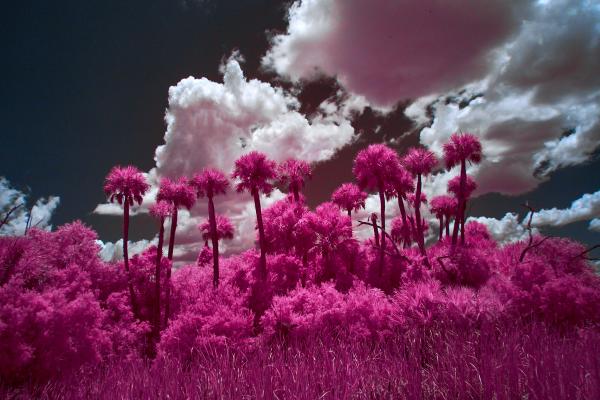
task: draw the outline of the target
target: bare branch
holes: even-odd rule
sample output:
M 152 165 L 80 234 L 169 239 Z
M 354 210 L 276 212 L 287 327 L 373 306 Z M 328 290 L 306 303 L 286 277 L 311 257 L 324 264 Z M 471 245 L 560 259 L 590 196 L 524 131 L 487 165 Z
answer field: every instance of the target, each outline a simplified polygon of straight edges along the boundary
M 545 237 L 534 244 L 533 241 L 532 227 L 531 226 L 533 216 L 536 211 L 536 209 L 530 205 L 527 201 L 526 203 L 521 205 L 526 208 L 530 211 L 529 218 L 526 229 L 527 229 L 529 238 L 528 244 L 521 253 L 519 258 L 519 262 L 522 263 L 526 255 L 530 250 L 539 246 L 545 241 L 551 237 L 549 236 Z
M 587 254 L 595 249 L 600 248 L 600 244 L 597 244 L 587 249 L 575 256 L 570 259 L 569 261 L 572 261 Z M 583 257 L 588 260 L 593 261 L 598 260 L 595 258 L 593 258 Z
M 24 202 L 13 207 L 9 210 L 5 216 L 1 222 L 0 220 L 0 227 L 1 227 L 7 223 L 11 214 L 19 208 L 23 206 L 24 206 Z

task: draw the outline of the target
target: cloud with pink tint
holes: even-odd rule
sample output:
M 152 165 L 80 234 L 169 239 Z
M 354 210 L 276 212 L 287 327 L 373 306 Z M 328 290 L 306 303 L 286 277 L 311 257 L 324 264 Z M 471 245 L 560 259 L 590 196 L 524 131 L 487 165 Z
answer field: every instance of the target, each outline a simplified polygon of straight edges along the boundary
M 517 214 L 513 213 L 507 213 L 503 218 L 499 219 L 487 217 L 468 217 L 466 223 L 474 221 L 482 224 L 486 226 L 491 236 L 501 244 L 504 244 L 526 239 L 528 236 L 526 225 L 520 222 Z M 533 228 L 532 232 L 535 234 L 539 233 L 537 229 Z
M 532 225 L 537 227 L 550 226 L 561 226 L 580 221 L 585 221 L 600 217 L 600 191 L 590 194 L 585 194 L 571 203 L 570 207 L 563 209 L 551 208 L 553 209 L 543 209 L 536 212 L 532 220 Z M 528 219 L 529 213 L 524 219 Z
M 490 62 L 489 51 L 504 42 L 519 25 L 522 17 L 528 12 L 529 2 L 494 0 L 479 2 L 464 0 L 450 2 L 427 0 L 396 1 L 378 0 L 368 2 L 340 0 L 302 0 L 294 3 L 289 10 L 287 32 L 273 37 L 272 46 L 262 60 L 264 66 L 293 81 L 313 78 L 321 74 L 334 76 L 349 92 L 364 96 L 374 105 L 392 105 L 399 100 L 413 98 L 454 88 L 486 75 Z

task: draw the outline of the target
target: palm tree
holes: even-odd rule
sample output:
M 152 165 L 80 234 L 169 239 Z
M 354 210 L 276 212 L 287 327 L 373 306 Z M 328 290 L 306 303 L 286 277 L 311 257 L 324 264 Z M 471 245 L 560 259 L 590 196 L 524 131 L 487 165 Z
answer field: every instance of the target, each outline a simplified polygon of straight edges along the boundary
M 346 211 L 350 218 L 352 210 L 357 211 L 360 209 L 365 207 L 365 201 L 367 197 L 367 193 L 361 191 L 359 187 L 352 183 L 344 183 L 333 192 L 332 197 L 332 202 L 342 209 Z
M 456 165 L 460 164 L 461 168 L 460 179 L 460 188 L 459 193 L 461 197 L 457 197 L 458 203 L 452 238 L 452 245 L 456 245 L 458 236 L 459 225 L 462 225 L 462 237 L 464 237 L 464 215 L 466 199 L 461 196 L 465 193 L 466 177 L 466 162 L 479 163 L 482 157 L 482 147 L 478 138 L 472 134 L 466 133 L 454 133 L 450 138 L 449 142 L 444 144 L 443 148 L 445 163 L 448 170 Z
M 181 177 L 175 181 L 168 178 L 161 179 L 159 190 L 156 198 L 158 202 L 165 201 L 170 204 L 172 208 L 171 223 L 168 252 L 168 260 L 172 262 L 167 270 L 167 278 L 165 294 L 165 327 L 168 323 L 170 311 L 170 284 L 174 246 L 178 214 L 178 209 L 183 206 L 189 210 L 194 204 L 196 197 L 194 190 L 189 183 L 189 180 L 185 177 Z
M 202 237 L 206 244 L 209 239 L 213 240 L 213 247 L 214 245 L 214 237 L 217 241 L 223 239 L 227 239 L 231 240 L 234 236 L 234 230 L 233 226 L 230 221 L 226 216 L 221 215 L 213 216 L 214 220 L 214 228 L 213 223 L 210 218 L 201 223 L 198 227 L 202 234 Z M 218 287 L 218 270 L 217 272 L 217 278 L 216 282 L 213 278 L 213 283 L 214 287 Z M 214 250 L 213 253 L 214 256 Z
M 172 205 L 166 201 L 159 201 L 150 208 L 150 214 L 159 220 L 159 233 L 157 249 L 157 255 L 155 273 L 155 297 L 156 299 L 154 321 L 154 336 L 156 341 L 158 341 L 160 337 L 160 312 L 161 308 L 160 303 L 161 291 L 160 287 L 161 273 L 161 266 L 163 253 L 164 237 L 164 220 L 172 214 Z
M 360 151 L 354 160 L 353 171 L 359 185 L 363 189 L 374 190 L 378 191 L 380 200 L 380 213 L 382 234 L 381 239 L 379 269 L 380 274 L 383 272 L 386 243 L 385 216 L 385 190 L 390 181 L 400 167 L 399 158 L 395 151 L 383 144 L 373 144 Z
M 414 179 L 412 176 L 404 167 L 400 166 L 391 176 L 386 189 L 386 195 L 388 199 L 396 197 L 398 201 L 398 204 L 401 215 L 402 221 L 401 227 L 396 227 L 402 229 L 400 233 L 405 247 L 411 246 L 411 236 L 412 236 L 409 223 L 404 205 L 404 200 L 406 200 L 408 194 L 413 192 L 415 188 L 414 183 Z
M 149 187 L 142 172 L 133 166 L 128 166 L 124 167 L 118 166 L 114 166 L 105 179 L 104 192 L 108 196 L 110 202 L 116 201 L 123 206 L 123 214 L 124 218 L 123 229 L 123 249 L 124 265 L 128 278 L 128 283 L 130 298 L 132 305 L 132 310 L 136 318 L 139 314 L 131 274 L 129 269 L 128 248 L 129 212 L 130 208 L 134 203 L 141 204 L 144 196 Z
M 276 178 L 276 163 L 268 158 L 262 153 L 256 151 L 252 151 L 236 160 L 234 170 L 232 177 L 239 180 L 236 186 L 237 192 L 241 193 L 247 191 L 253 196 L 257 218 L 257 222 L 259 233 L 259 245 L 261 250 L 259 268 L 259 275 L 265 281 L 267 277 L 266 260 L 266 247 L 260 200 L 259 196 L 261 192 L 267 195 L 271 193 L 273 189 L 272 180 Z
M 449 235 L 449 223 L 450 219 L 455 212 L 457 205 L 456 199 L 450 196 L 446 195 L 441 195 L 433 198 L 431 202 L 430 210 L 438 219 L 440 223 L 439 240 L 442 240 L 444 228 L 445 226 L 446 233 L 446 237 L 450 236 Z
M 448 191 L 454 194 L 457 200 L 462 199 L 462 208 L 458 208 L 457 217 L 455 220 L 455 226 L 460 225 L 461 227 L 461 244 L 464 244 L 464 227 L 466 207 L 467 202 L 473 192 L 477 187 L 476 183 L 468 174 L 464 180 L 461 176 L 457 176 L 451 179 L 448 183 Z
M 296 202 L 300 201 L 300 197 L 299 192 L 304 186 L 306 179 L 310 179 L 312 176 L 312 172 L 310 166 L 306 161 L 293 159 L 289 159 L 280 165 L 277 170 L 279 181 L 283 184 L 287 183 L 289 192 L 292 193 Z
M 420 252 L 422 256 L 426 257 L 424 242 L 424 230 L 420 212 L 421 204 L 423 200 L 422 195 L 422 176 L 428 175 L 437 164 L 437 160 L 435 156 L 431 151 L 421 148 L 416 148 L 412 147 L 402 161 L 407 170 L 417 177 L 417 182 L 415 194 L 415 198 L 413 203 L 415 212 L 415 216 L 417 239 Z
M 224 173 L 217 169 L 211 168 L 206 168 L 201 173 L 194 176 L 191 183 L 195 187 L 198 198 L 207 197 L 208 201 L 208 206 L 209 220 L 211 236 L 213 256 L 213 284 L 216 288 L 219 283 L 219 253 L 217 232 L 218 234 L 214 202 L 213 200 L 214 196 L 225 193 L 229 186 L 229 182 Z

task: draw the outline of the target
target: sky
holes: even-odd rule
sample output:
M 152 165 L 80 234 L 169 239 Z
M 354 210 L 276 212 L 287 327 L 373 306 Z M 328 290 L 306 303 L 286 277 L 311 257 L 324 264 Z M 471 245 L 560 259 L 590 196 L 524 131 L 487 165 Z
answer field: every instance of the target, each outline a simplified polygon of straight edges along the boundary
M 470 216 L 487 225 L 497 240 L 508 241 L 524 237 L 525 201 L 542 210 L 534 216 L 534 227 L 545 234 L 571 237 L 590 245 L 600 241 L 600 3 L 594 1 L 420 1 L 305 0 L 292 2 L 257 0 L 156 0 L 121 2 L 11 2 L 2 13 L 0 44 L 3 54 L 0 117 L 4 120 L 0 163 L 0 208 L 19 198 L 34 207 L 31 219 L 43 227 L 57 226 L 79 218 L 98 232 L 108 257 L 115 256 L 113 243 L 121 238 L 121 208 L 107 204 L 101 185 L 112 165 L 135 165 L 146 173 L 152 188 L 132 220 L 130 237 L 141 249 L 156 235 L 156 223 L 147 214 L 160 177 L 190 175 L 209 165 L 231 172 L 234 159 L 251 150 L 260 150 L 278 162 L 294 156 L 311 162 L 315 173 L 304 192 L 311 208 L 328 199 L 338 185 L 352 180 L 352 161 L 359 150 L 372 143 L 386 143 L 402 154 L 411 146 L 424 145 L 441 157 L 442 146 L 454 132 L 471 132 L 479 137 L 484 147 L 484 162 L 468 167 L 479 186 L 468 210 Z M 254 209 L 248 197 L 230 193 L 217 202 L 217 212 L 228 215 L 236 225 L 237 237 L 223 247 L 226 252 L 237 252 L 254 245 Z M 196 226 L 206 215 L 206 202 L 201 201 L 189 212 L 183 211 L 178 229 L 176 256 L 183 260 L 193 259 L 202 241 Z M 445 192 L 446 183 L 457 171 L 445 171 L 441 165 L 424 183 L 429 197 Z M 2 227 L 18 233 L 26 225 L 27 212 L 21 209 L 11 226 Z M 373 197 L 360 217 L 377 210 L 378 200 Z M 279 191 L 263 200 L 266 206 L 284 195 Z M 389 218 L 398 212 L 390 201 Z

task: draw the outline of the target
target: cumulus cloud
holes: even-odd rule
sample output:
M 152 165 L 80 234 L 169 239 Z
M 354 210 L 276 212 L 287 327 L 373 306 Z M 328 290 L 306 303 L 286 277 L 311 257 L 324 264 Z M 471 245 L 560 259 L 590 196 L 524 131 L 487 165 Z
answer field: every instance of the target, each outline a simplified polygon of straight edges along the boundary
M 538 227 L 547 226 L 561 226 L 580 221 L 590 220 L 594 218 L 600 217 L 600 190 L 592 194 L 585 194 L 580 198 L 572 202 L 571 207 L 564 209 L 559 209 L 555 208 L 549 209 L 542 209 L 535 213 L 531 224 Z M 597 224 L 592 221 L 590 224 L 590 228 Z
M 350 92 L 365 96 L 372 104 L 389 106 L 400 100 L 418 97 L 458 86 L 485 75 L 490 61 L 488 51 L 501 43 L 520 25 L 520 17 L 528 11 L 528 2 L 497 0 L 478 2 L 464 0 L 450 2 L 427 0 L 397 1 L 377 0 L 368 2 L 340 0 L 302 0 L 295 3 L 289 8 L 287 33 L 272 37 L 272 46 L 262 60 L 264 66 L 294 81 L 312 78 L 321 74 L 333 76 Z
M 96 241 L 100 248 L 99 255 L 102 260 L 106 262 L 116 262 L 123 261 L 123 240 L 121 239 L 115 242 L 104 242 L 101 240 Z M 150 241 L 145 239 L 138 241 L 128 241 L 128 253 L 130 257 L 141 253 L 151 245 L 156 245 L 157 243 L 156 238 Z
M 502 244 L 504 244 L 526 239 L 529 236 L 525 225 L 519 222 L 518 215 L 513 213 L 507 213 L 503 218 L 499 219 L 487 217 L 470 217 L 467 219 L 467 223 L 473 221 L 478 222 L 486 226 L 491 236 L 497 241 Z M 535 234 L 538 233 L 537 229 L 533 228 L 531 233 Z
M 600 232 L 600 218 L 596 218 L 592 220 L 591 220 L 588 227 L 589 230 Z
M 12 188 L 9 181 L 5 177 L 0 177 L 0 221 L 3 221 L 8 216 L 5 223 L 0 228 L 0 235 L 24 235 L 27 226 L 41 229 L 50 230 L 53 226 L 49 223 L 53 213 L 60 203 L 60 198 L 56 196 L 50 196 L 46 198 L 40 198 L 36 202 L 30 209 L 27 205 L 27 195 L 19 190 Z M 12 208 L 12 213 L 8 214 Z M 19 206 L 17 209 L 13 207 Z
M 360 106 L 360 99 L 355 99 L 346 106 L 327 113 L 320 113 L 309 119 L 298 112 L 299 103 L 295 96 L 266 82 L 245 78 L 240 64 L 243 59 L 235 53 L 219 68 L 223 75 L 223 83 L 189 77 L 184 79 L 169 89 L 169 104 L 165 118 L 167 126 L 163 144 L 156 149 L 155 156 L 156 166 L 146 174 L 151 187 L 142 204 L 135 212 L 147 212 L 148 208 L 154 201 L 160 177 L 191 176 L 207 166 L 216 167 L 229 174 L 233 169 L 235 159 L 252 150 L 262 151 L 278 163 L 292 157 L 314 162 L 322 161 L 329 158 L 339 149 L 353 140 L 354 130 L 346 116 Z M 237 228 L 235 239 L 224 243 L 221 248 L 226 252 L 235 252 L 254 246 L 255 215 L 254 207 L 249 196 L 232 192 L 214 200 L 217 212 L 228 216 Z M 203 244 L 197 226 L 206 216 L 206 204 L 201 199 L 190 211 L 182 210 L 179 215 L 176 241 L 178 246 L 174 254 L 188 261 L 193 260 Z M 102 204 L 97 206 L 95 212 L 101 214 L 122 215 L 122 208 L 117 205 Z M 276 190 L 270 197 L 262 196 L 263 208 L 284 195 Z

